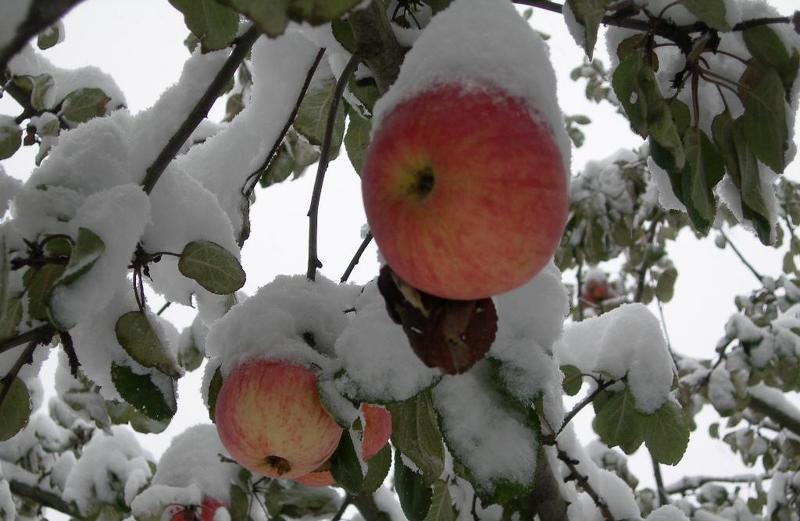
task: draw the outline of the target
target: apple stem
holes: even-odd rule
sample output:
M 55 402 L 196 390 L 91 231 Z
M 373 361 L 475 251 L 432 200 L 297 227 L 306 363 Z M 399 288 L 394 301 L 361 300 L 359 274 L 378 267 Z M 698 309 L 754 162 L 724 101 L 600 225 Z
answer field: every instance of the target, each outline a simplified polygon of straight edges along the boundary
M 355 71 L 359 62 L 358 54 L 353 54 L 338 79 L 336 84 L 327 119 L 324 137 L 322 142 L 319 161 L 309 210 L 307 214 L 309 218 L 309 238 L 308 257 L 307 278 L 311 281 L 315 280 L 316 270 L 322 266 L 317 254 L 317 238 L 319 205 L 324 178 L 329 162 L 329 154 L 339 103 L 349 79 Z
M 291 464 L 286 459 L 279 456 L 272 455 L 266 457 L 265 461 L 268 466 L 275 470 L 278 475 L 283 475 L 287 473 L 292 470 Z

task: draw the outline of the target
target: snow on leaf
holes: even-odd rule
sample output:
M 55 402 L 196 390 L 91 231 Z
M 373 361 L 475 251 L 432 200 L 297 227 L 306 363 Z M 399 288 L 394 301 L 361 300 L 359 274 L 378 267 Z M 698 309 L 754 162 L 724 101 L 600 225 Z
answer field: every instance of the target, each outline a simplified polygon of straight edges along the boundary
M 91 230 L 82 227 L 78 229 L 77 238 L 69 256 L 69 261 L 62 275 L 56 283 L 56 285 L 70 285 L 90 270 L 95 263 L 105 250 L 105 245 L 101 238 Z
M 392 417 L 392 442 L 394 446 L 413 462 L 416 467 L 420 470 L 425 482 L 429 484 L 441 475 L 444 463 L 444 452 L 441 433 L 439 429 L 437 414 L 432 402 L 431 393 L 428 389 L 401 403 L 386 405 Z
M 567 3 L 577 22 L 584 26 L 584 42 L 582 42 L 587 55 L 591 60 L 596 42 L 598 29 L 608 7 L 612 2 L 612 0 L 567 0 Z
M 183 275 L 196 281 L 206 290 L 219 295 L 225 295 L 234 293 L 244 285 L 246 275 L 236 258 L 222 247 L 215 243 L 208 241 L 194 241 L 187 244 L 182 253 L 178 265 L 178 269 Z
M 20 431 L 27 425 L 32 409 L 31 398 L 28 389 L 22 380 L 15 376 L 6 375 L 0 382 L 0 396 L 2 396 L 2 401 L 0 401 L 0 416 L 3 420 L 0 424 L 0 442 L 8 440 Z
M 131 311 L 120 316 L 115 325 L 115 332 L 117 340 L 124 350 L 137 362 L 146 367 L 156 368 L 167 376 L 178 378 L 182 374 L 175 361 L 169 354 L 151 325 L 147 315 L 140 311 Z

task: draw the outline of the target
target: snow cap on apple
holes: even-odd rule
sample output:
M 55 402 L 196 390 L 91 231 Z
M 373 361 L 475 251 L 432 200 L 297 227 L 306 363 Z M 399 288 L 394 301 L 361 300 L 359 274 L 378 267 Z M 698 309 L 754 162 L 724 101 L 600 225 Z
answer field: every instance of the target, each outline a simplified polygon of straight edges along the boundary
M 207 366 L 206 385 L 218 369 L 223 384 L 216 397 L 214 420 L 222 443 L 234 459 L 249 470 L 268 476 L 290 479 L 312 472 L 328 459 L 338 444 L 343 430 L 322 405 L 317 387 L 318 376 L 338 367 L 333 355 L 333 344 L 348 322 L 343 310 L 351 307 L 359 288 L 337 285 L 320 277 L 314 282 L 299 276 L 279 278 L 261 289 L 252 297 L 234 307 L 210 329 L 206 343 L 207 352 L 213 357 Z
M 367 218 L 379 248 L 393 270 L 411 285 L 430 294 L 452 299 L 476 299 L 508 291 L 526 282 L 548 262 L 560 239 L 568 208 L 569 142 L 556 98 L 555 76 L 543 41 L 518 14 L 512 4 L 501 0 L 457 0 L 433 19 L 404 59 L 396 84 L 375 105 L 372 136 L 363 172 L 362 190 Z

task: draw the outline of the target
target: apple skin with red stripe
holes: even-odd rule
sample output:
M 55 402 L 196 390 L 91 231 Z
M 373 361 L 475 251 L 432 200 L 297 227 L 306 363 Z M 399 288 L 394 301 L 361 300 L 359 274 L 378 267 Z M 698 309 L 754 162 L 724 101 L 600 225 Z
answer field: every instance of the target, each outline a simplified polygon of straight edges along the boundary
M 362 194 L 369 227 L 384 257 L 396 274 L 413 287 L 436 296 L 457 300 L 479 299 L 509 291 L 527 282 L 546 265 L 559 244 L 568 213 L 567 177 L 562 156 L 550 129 L 536 117 L 524 100 L 512 96 L 500 88 L 491 86 L 465 88 L 457 84 L 443 84 L 424 90 L 395 105 L 380 121 L 368 148 L 362 175 Z
M 322 405 L 316 385 L 316 376 L 307 368 L 275 360 L 257 359 L 247 361 L 236 367 L 224 378 L 215 406 L 215 421 L 221 441 L 232 457 L 242 466 L 255 473 L 274 478 L 292 479 L 312 472 L 328 459 L 336 449 L 343 431 Z

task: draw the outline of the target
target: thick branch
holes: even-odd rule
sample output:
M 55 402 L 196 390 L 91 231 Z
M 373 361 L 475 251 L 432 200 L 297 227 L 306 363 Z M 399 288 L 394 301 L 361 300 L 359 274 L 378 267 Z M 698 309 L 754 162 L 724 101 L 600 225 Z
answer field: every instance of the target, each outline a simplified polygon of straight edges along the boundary
M 359 511 L 365 521 L 391 521 L 390 515 L 379 507 L 371 494 L 363 493 L 352 498 L 352 503 Z
M 149 194 L 162 174 L 191 134 L 207 115 L 217 98 L 223 93 L 226 86 L 260 35 L 258 30 L 254 25 L 238 39 L 229 57 L 182 124 L 170 139 L 146 172 L 142 185 L 145 192 Z
M 342 283 L 346 282 L 355 267 L 359 262 L 362 255 L 371 241 L 373 237 L 371 232 L 367 232 L 367 233 L 355 254 L 347 267 L 340 280 L 341 284 Z
M 17 27 L 15 36 L 6 46 L 0 49 L 0 76 L 4 73 L 9 62 L 16 54 L 22 50 L 29 40 L 48 27 L 54 24 L 83 0 L 37 0 L 32 3 L 26 18 L 21 25 Z
M 396 39 L 389 23 L 383 4 L 380 0 L 373 0 L 369 7 L 354 11 L 348 16 L 348 22 L 355 38 L 357 46 L 357 53 L 373 74 L 378 88 L 381 93 L 385 93 L 397 77 L 403 58 L 403 51 Z
M 539 455 L 535 472 L 536 485 L 533 490 L 528 496 L 528 502 L 531 512 L 531 518 L 535 518 L 538 513 L 539 520 L 556 521 L 567 521 L 567 511 L 568 503 L 562 496 L 547 455 L 542 450 Z
M 336 83 L 332 99 L 320 152 L 320 157 L 308 213 L 309 221 L 309 239 L 307 273 L 307 278 L 311 281 L 315 280 L 316 270 L 322 265 L 317 254 L 317 237 L 319 204 L 326 170 L 328 166 L 331 144 L 339 103 L 343 95 L 344 89 L 350 77 L 357 67 L 359 60 L 358 55 L 352 55 Z
M 14 494 L 65 514 L 76 520 L 84 520 L 83 516 L 75 504 L 64 500 L 56 494 L 12 479 L 9 483 L 10 491 Z
M 792 432 L 797 436 L 800 436 L 800 419 L 769 403 L 753 392 L 749 393 L 750 400 L 749 408 L 758 413 L 765 415 L 782 427 Z

